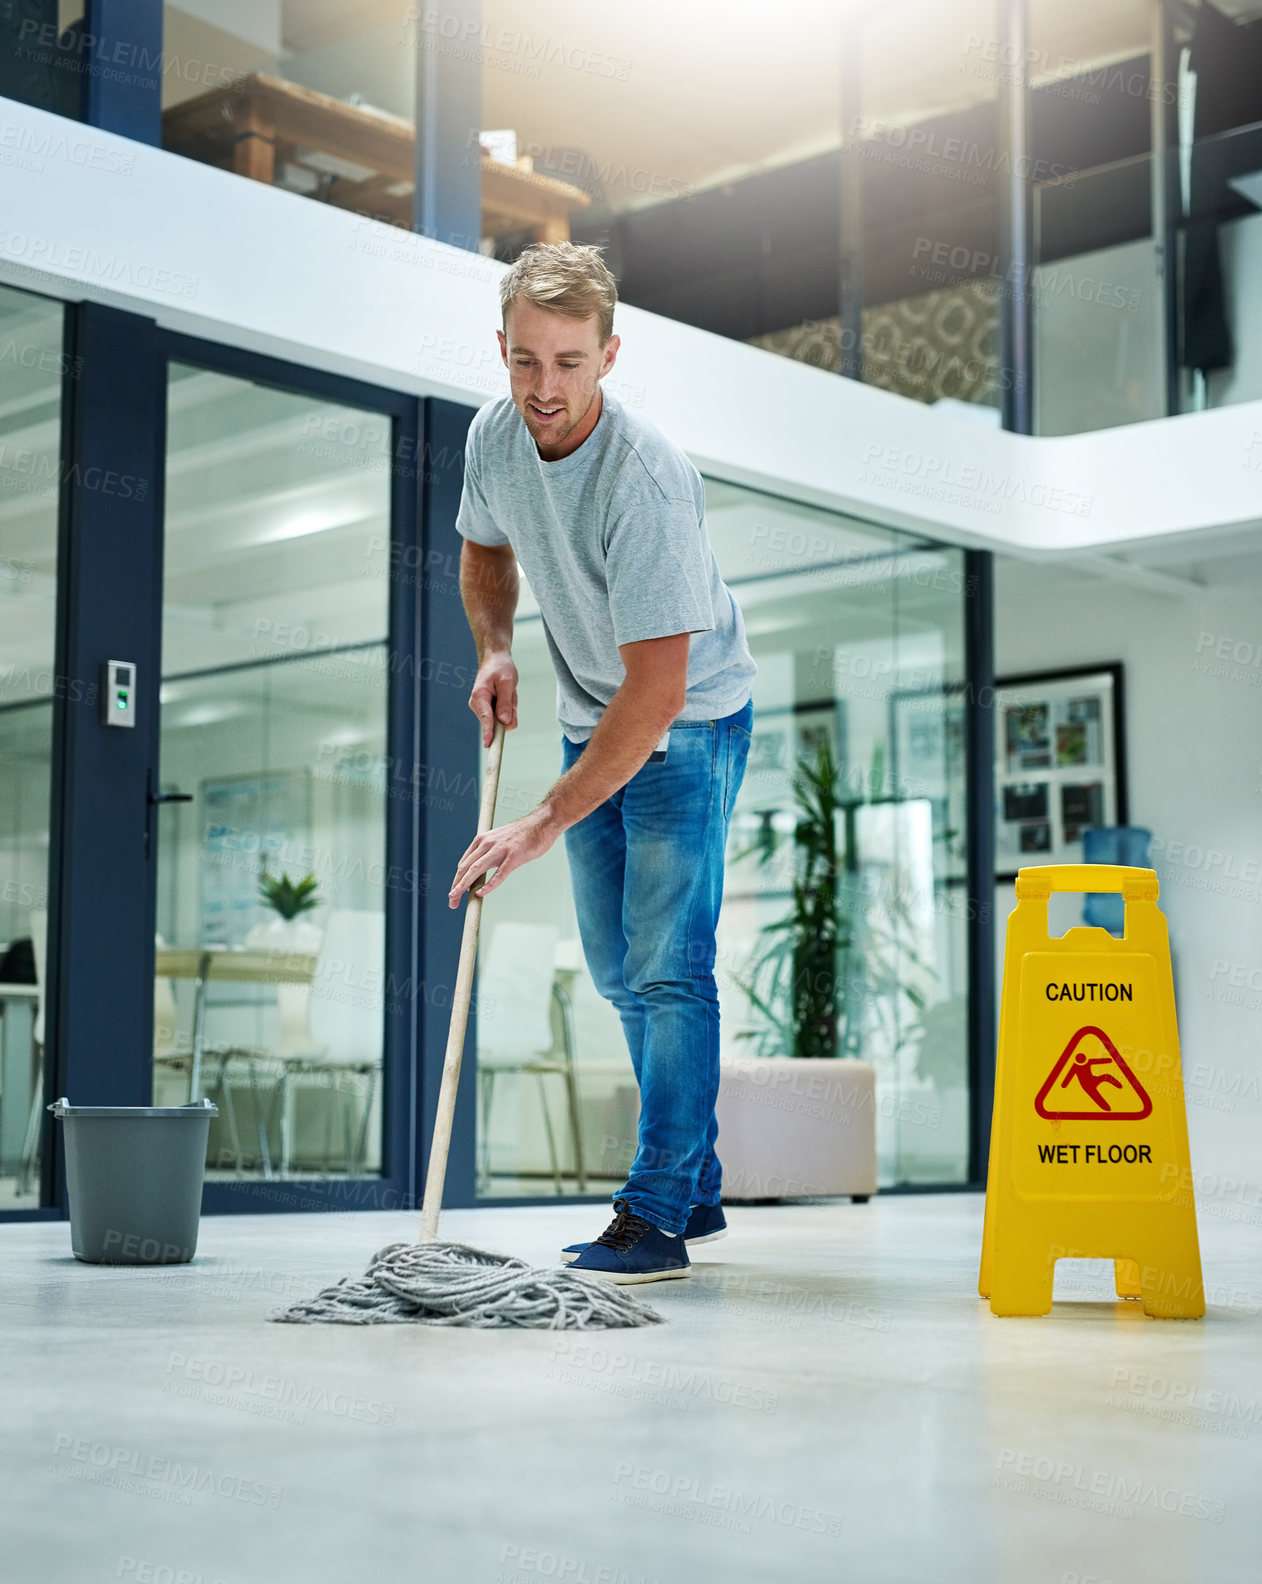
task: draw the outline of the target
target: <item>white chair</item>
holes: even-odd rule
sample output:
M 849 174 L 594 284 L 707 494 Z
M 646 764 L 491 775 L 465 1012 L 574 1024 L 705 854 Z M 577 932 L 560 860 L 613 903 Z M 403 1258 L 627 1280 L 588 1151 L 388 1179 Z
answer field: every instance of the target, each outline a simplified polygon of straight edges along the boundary
M 267 1133 L 269 1108 L 264 1105 L 258 1065 L 289 1055 L 299 1059 L 310 1055 L 315 1045 L 309 1023 L 311 985 L 279 982 L 275 985 L 277 1008 L 277 1024 L 274 1044 L 266 1049 L 232 1044 L 219 1049 L 219 1064 L 215 1082 L 222 1099 L 238 1175 L 243 1174 L 244 1164 L 231 1080 L 243 1067 L 247 1078 L 258 1139 L 258 1161 L 264 1177 L 274 1176 L 272 1157 Z M 243 944 L 247 949 L 318 954 L 325 933 L 308 919 L 289 920 L 283 927 L 275 919 L 254 926 L 246 935 Z M 190 1102 L 199 1099 L 190 1093 Z
M 268 1054 L 280 1062 L 281 1074 L 277 1087 L 280 1134 L 280 1169 L 283 1175 L 291 1169 L 296 1081 L 355 1075 L 367 1079 L 367 1091 L 355 1141 L 347 1140 L 347 1172 L 351 1175 L 365 1158 L 368 1133 L 382 1060 L 384 1030 L 385 920 L 383 912 L 342 909 L 329 914 L 309 995 L 303 987 L 278 986 L 278 992 L 297 988 L 303 994 L 278 996 L 280 1024 L 278 1042 Z
M 569 998 L 556 979 L 558 932 L 555 926 L 505 922 L 495 926 L 478 967 L 477 1061 L 481 1109 L 480 1181 L 484 1193 L 490 1180 L 490 1134 L 495 1080 L 499 1074 L 528 1074 L 536 1077 L 556 1194 L 564 1192 L 545 1080 L 548 1075 L 560 1076 L 565 1083 L 576 1176 L 580 1193 L 587 1190 Z M 553 1019 L 554 1006 L 561 1017 L 561 1052 L 557 1056 Z
M 28 915 L 33 948 L 33 954 L 37 987 L 39 991 L 39 1002 L 34 1024 L 33 1039 L 42 1054 L 45 1030 L 45 993 L 47 950 L 47 910 L 33 908 Z
M 32 1095 L 14 1195 L 20 1196 L 29 1191 L 33 1183 L 40 1142 L 44 1078 L 45 1000 L 47 941 L 47 910 L 33 908 L 28 915 L 32 943 L 38 1000 L 33 1026 L 33 1040 L 36 1051 Z

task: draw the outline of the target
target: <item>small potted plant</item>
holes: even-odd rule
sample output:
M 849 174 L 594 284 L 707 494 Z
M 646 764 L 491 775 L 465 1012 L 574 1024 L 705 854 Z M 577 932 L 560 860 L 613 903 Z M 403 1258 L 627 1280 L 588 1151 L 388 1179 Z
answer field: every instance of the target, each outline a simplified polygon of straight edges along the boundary
M 283 952 L 312 953 L 319 950 L 322 934 L 321 929 L 301 916 L 319 906 L 322 900 L 318 893 L 318 883 L 313 873 L 294 881 L 286 872 L 274 877 L 264 868 L 260 881 L 259 901 L 274 913 L 275 917 L 252 928 L 246 938 L 245 944 L 250 947 Z

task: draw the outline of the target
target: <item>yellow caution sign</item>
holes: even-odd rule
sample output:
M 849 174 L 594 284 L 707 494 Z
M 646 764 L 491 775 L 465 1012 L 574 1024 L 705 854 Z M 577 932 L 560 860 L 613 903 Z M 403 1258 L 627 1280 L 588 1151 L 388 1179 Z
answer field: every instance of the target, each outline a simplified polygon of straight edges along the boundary
M 1118 1296 L 1140 1298 L 1146 1315 L 1192 1319 L 1205 1313 L 1166 919 L 1157 906 L 1158 882 L 1153 870 L 1099 865 L 1025 867 L 1016 877 L 1017 906 L 1008 920 L 979 1292 L 998 1316 L 1042 1315 L 1052 1306 L 1054 1265 L 1057 1258 L 1111 1258 Z M 1061 939 L 1048 936 L 1048 900 L 1053 891 L 1121 891 L 1125 901 L 1124 939 L 1096 927 L 1073 927 Z

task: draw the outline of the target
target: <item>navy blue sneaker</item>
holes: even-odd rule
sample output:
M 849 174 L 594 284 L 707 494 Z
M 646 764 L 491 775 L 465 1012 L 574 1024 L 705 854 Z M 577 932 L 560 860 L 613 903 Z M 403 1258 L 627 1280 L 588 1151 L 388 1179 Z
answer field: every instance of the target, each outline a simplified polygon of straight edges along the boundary
M 728 1234 L 724 1213 L 721 1205 L 699 1205 L 692 1207 L 683 1236 L 686 1244 L 691 1247 L 716 1241 Z M 588 1247 L 589 1243 L 576 1243 L 561 1250 L 561 1261 L 569 1265 Z
M 601 1235 L 584 1249 L 569 1265 L 575 1272 L 592 1275 L 619 1284 L 633 1284 L 690 1276 L 690 1262 L 683 1236 L 667 1234 L 629 1210 L 626 1200 L 614 1201 L 615 1218 Z

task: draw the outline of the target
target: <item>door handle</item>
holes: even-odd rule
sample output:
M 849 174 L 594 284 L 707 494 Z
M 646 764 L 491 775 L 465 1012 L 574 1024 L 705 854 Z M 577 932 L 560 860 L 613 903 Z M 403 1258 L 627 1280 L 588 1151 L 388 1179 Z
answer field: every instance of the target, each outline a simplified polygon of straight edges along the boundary
M 168 803 L 189 802 L 194 801 L 193 795 L 180 792 L 160 792 L 155 790 L 156 776 L 151 767 L 147 770 L 146 785 L 147 802 L 144 835 L 144 851 L 146 862 L 151 856 L 154 845 L 153 838 L 154 808 Z

